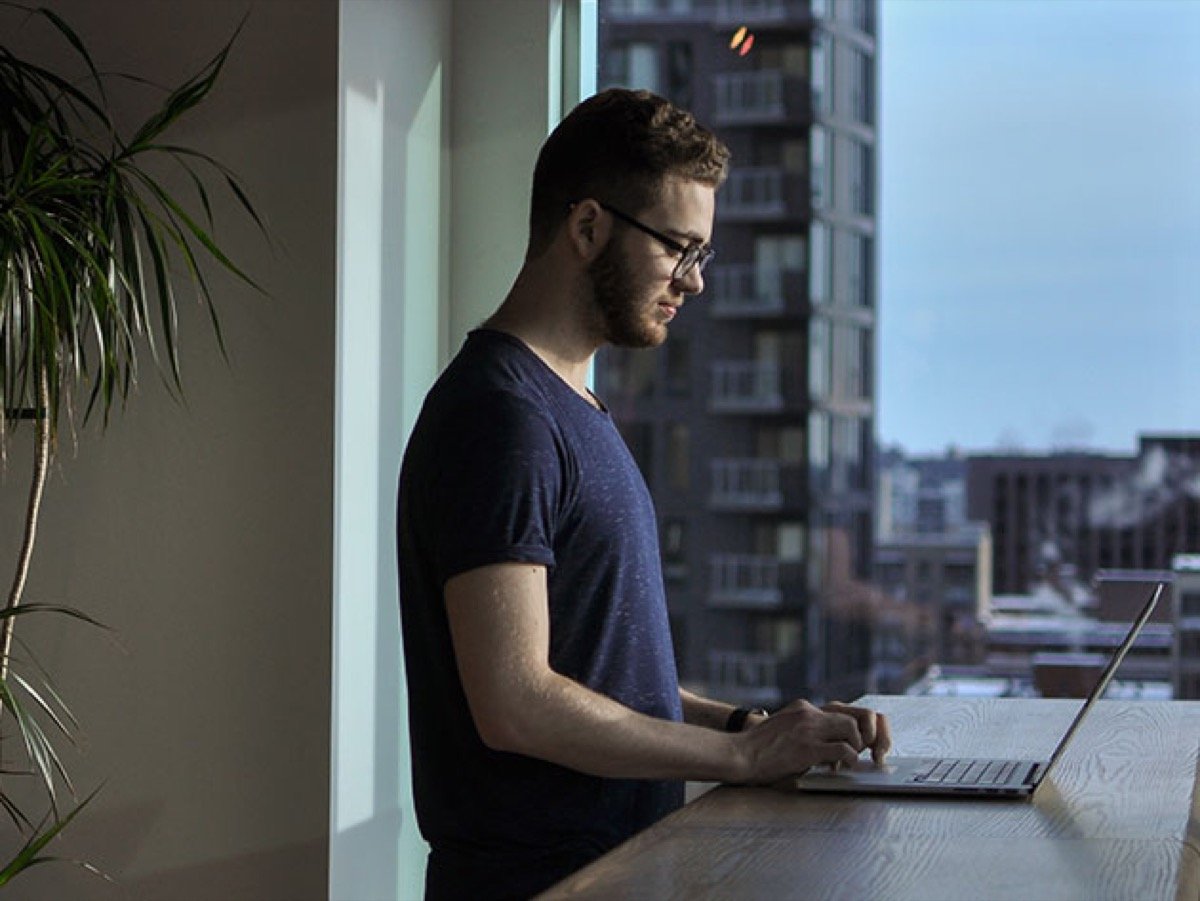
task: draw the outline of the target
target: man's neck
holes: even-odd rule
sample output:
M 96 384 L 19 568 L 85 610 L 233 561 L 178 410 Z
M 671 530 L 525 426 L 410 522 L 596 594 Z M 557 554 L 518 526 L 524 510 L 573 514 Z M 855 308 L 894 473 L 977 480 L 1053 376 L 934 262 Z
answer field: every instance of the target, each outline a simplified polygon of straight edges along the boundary
M 586 386 L 591 366 L 598 344 L 588 333 L 584 323 L 578 321 L 579 303 L 560 285 L 538 284 L 543 280 L 523 269 L 501 307 L 484 323 L 485 327 L 504 332 L 520 340 L 574 390 L 590 403 L 598 403 Z

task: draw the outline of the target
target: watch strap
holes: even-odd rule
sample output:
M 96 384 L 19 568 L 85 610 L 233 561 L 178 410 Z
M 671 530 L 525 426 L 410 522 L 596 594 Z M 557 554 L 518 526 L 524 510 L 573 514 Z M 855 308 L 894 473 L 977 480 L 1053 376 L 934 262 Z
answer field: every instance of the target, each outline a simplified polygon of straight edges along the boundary
M 731 712 L 725 724 L 725 731 L 731 733 L 741 732 L 744 728 L 747 720 L 750 715 L 755 714 L 766 716 L 768 712 L 760 708 L 758 709 L 739 707 Z

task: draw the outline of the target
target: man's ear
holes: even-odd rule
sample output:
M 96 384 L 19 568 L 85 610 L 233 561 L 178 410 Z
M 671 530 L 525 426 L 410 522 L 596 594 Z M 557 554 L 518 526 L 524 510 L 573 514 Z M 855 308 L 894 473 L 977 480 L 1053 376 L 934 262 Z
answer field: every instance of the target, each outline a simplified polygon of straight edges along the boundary
M 576 254 L 586 262 L 590 262 L 597 257 L 609 240 L 611 229 L 611 217 L 607 216 L 595 200 L 589 198 L 578 202 L 571 207 L 565 225 L 566 236 Z

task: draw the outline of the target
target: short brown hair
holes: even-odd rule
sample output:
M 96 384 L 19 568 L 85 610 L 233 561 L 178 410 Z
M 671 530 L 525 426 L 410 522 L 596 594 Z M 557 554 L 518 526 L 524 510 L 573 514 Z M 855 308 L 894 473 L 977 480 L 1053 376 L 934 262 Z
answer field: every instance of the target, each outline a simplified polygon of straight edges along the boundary
M 613 88 L 602 92 L 580 103 L 553 131 L 541 148 L 534 172 L 531 203 L 529 256 L 536 256 L 546 249 L 566 217 L 571 203 L 590 197 L 610 203 L 634 215 L 658 202 L 665 178 L 676 177 L 717 188 L 724 181 L 730 156 L 728 148 L 710 131 L 698 123 L 691 114 L 649 91 Z

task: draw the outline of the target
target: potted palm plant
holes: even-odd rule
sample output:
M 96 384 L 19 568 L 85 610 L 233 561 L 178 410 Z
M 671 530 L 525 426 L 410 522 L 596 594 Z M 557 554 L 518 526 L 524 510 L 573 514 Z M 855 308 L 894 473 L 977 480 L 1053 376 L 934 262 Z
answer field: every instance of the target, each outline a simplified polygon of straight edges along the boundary
M 47 27 L 69 47 L 83 76 L 76 80 L 19 57 L 10 47 L 0 46 L 0 428 L 0 455 L 17 439 L 32 441 L 33 453 L 22 539 L 0 617 L 0 806 L 18 828 L 16 846 L 6 863 L 0 846 L 0 886 L 31 865 L 47 860 L 45 849 L 83 805 L 64 805 L 63 792 L 76 796 L 59 746 L 74 739 L 76 722 L 50 679 L 15 638 L 17 624 L 25 615 L 65 615 L 96 624 L 98 620 L 76 609 L 30 601 L 25 597 L 47 476 L 55 459 L 60 429 L 95 416 L 102 428 L 131 397 L 146 357 L 178 397 L 184 391 L 178 351 L 177 306 L 181 279 L 208 312 L 222 355 L 224 351 L 215 301 L 204 266 L 215 266 L 254 286 L 214 240 L 209 192 L 213 178 L 232 194 L 265 235 L 262 222 L 231 170 L 206 154 L 172 143 L 166 133 L 210 94 L 237 35 L 199 72 L 171 92 L 130 136 L 122 135 L 114 122 L 108 87 L 113 78 L 139 79 L 100 73 L 81 38 L 52 10 L 4 3 L 4 13 L 28 18 L 22 27 Z M 45 810 L 31 811 L 5 787 L 23 776 L 40 784 Z M 190 187 L 184 199 L 159 174 L 164 160 L 178 167 Z

